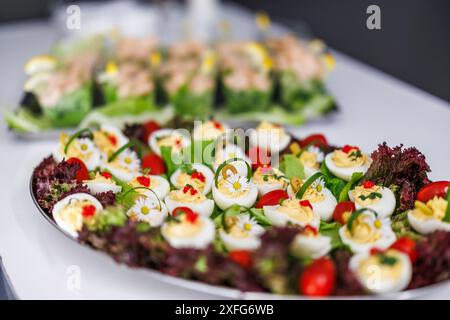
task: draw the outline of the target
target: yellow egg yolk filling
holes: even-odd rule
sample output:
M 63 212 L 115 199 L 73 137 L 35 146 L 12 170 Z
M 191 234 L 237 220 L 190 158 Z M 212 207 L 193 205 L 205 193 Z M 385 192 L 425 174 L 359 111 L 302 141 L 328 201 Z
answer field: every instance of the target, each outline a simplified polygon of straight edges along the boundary
M 356 167 L 363 166 L 368 160 L 366 155 L 361 153 L 360 157 L 355 155 L 358 151 L 357 149 L 353 149 L 348 152 L 348 153 L 344 152 L 341 150 L 335 150 L 332 154 L 331 159 L 337 167 L 344 168 L 351 168 Z
M 314 214 L 311 208 L 307 206 L 301 206 L 298 199 L 288 199 L 283 201 L 281 205 L 277 210 L 277 212 L 284 214 L 293 220 L 301 223 L 306 224 L 310 223 L 314 218 Z
M 411 212 L 412 215 L 419 220 L 423 221 L 424 220 L 433 219 L 442 220 L 444 217 L 447 209 L 448 203 L 444 198 L 435 196 L 433 199 L 431 199 L 425 203 L 419 201 L 415 201 L 415 208 Z

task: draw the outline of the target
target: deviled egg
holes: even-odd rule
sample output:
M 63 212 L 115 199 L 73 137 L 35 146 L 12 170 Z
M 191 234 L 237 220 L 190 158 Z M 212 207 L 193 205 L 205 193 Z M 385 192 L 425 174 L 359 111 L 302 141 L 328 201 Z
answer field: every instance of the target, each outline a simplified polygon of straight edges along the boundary
M 261 166 L 253 173 L 252 181 L 258 189 L 258 196 L 260 197 L 269 192 L 275 190 L 285 190 L 289 183 L 289 180 L 285 176 L 279 169 L 269 166 Z
M 255 130 L 251 132 L 250 137 L 250 144 L 254 147 L 259 147 L 265 150 L 269 150 L 271 154 L 272 153 L 276 153 L 281 151 L 285 149 L 289 144 L 291 140 L 291 136 L 285 132 L 284 128 L 278 125 L 272 124 L 266 121 L 262 121 Z
M 131 187 L 136 188 L 136 192 L 143 194 L 148 194 L 148 191 L 144 188 L 149 188 L 155 192 L 158 198 L 163 199 L 169 193 L 170 189 L 170 185 L 168 181 L 164 177 L 156 175 L 141 174 L 137 175 L 130 181 L 128 183 Z
M 408 220 L 413 229 L 422 234 L 428 234 L 433 232 L 437 230 L 441 230 L 450 231 L 450 223 L 443 220 L 445 216 L 448 205 L 448 201 L 442 197 L 436 196 L 429 200 L 425 203 L 417 200 L 415 202 L 415 208 L 407 213 Z
M 100 129 L 93 132 L 94 141 L 96 145 L 100 150 L 104 158 L 108 158 L 110 156 L 120 148 L 129 142 L 129 140 L 122 132 L 119 128 L 112 125 L 102 124 L 100 127 Z
M 357 187 L 349 192 L 349 196 L 350 200 L 354 202 L 356 209 L 369 208 L 375 210 L 380 218 L 388 217 L 394 212 L 396 205 L 396 199 L 394 193 L 388 188 L 376 185 L 370 181 L 365 181 L 362 185 Z
M 379 219 L 373 211 L 369 210 L 362 211 L 355 211 L 347 222 L 348 223 L 339 229 L 339 234 L 342 241 L 351 248 L 354 253 L 367 252 L 372 248 L 386 249 L 397 239 L 391 227 L 391 223 L 389 218 L 385 218 Z
M 161 226 L 168 215 L 168 211 L 164 203 L 157 198 L 154 194 L 146 194 L 138 198 L 133 206 L 128 210 L 127 215 L 131 220 L 149 223 L 148 224 L 153 227 Z
M 53 218 L 60 228 L 73 237 L 77 237 L 82 228 L 84 218 L 89 218 L 97 214 L 103 210 L 102 204 L 94 197 L 86 193 L 75 193 L 64 198 L 55 204 L 52 210 L 52 214 Z
M 154 132 L 150 135 L 148 143 L 153 152 L 160 156 L 161 156 L 161 147 L 168 147 L 172 148 L 172 152 L 178 153 L 184 148 L 191 144 L 189 137 L 176 130 L 170 129 L 161 129 Z
M 352 257 L 349 262 L 349 267 L 354 273 L 361 284 L 366 290 L 372 293 L 379 294 L 401 291 L 407 287 L 411 280 L 412 274 L 412 267 L 410 259 L 407 255 L 396 250 L 391 249 L 384 252 L 378 252 L 372 253 L 366 252 L 357 254 Z
M 325 157 L 323 152 L 317 147 L 312 145 L 305 149 L 301 150 L 299 157 L 300 162 L 302 163 L 304 168 L 305 178 L 308 178 L 316 173 L 320 171 L 320 166 Z
M 309 225 L 315 228 L 319 228 L 320 222 L 320 216 L 318 213 L 314 212 L 311 203 L 307 200 L 299 200 L 294 198 L 290 198 L 282 201 L 281 205 L 268 206 L 264 206 L 263 209 L 265 215 L 274 225 L 279 226 L 284 226 L 290 223 L 291 224 L 298 225 L 302 227 Z
M 115 181 L 112 179 L 112 175 L 111 174 L 107 172 L 99 173 L 97 172 L 94 177 L 93 179 L 83 181 L 83 184 L 87 186 L 87 187 L 91 193 L 96 194 L 103 193 L 111 191 L 115 194 L 121 192 L 122 188 L 122 187 L 117 185 Z
M 196 124 L 193 131 L 193 140 L 210 140 L 214 141 L 226 133 L 226 131 L 229 127 L 227 125 L 217 121 L 209 120 L 209 121 L 201 123 Z
M 318 232 L 316 228 L 307 225 L 302 232 L 299 233 L 293 240 L 291 246 L 291 250 L 292 254 L 301 258 L 305 257 L 309 257 L 313 259 L 319 258 L 328 254 L 331 249 L 331 238 L 327 236 L 322 235 Z
M 77 158 L 83 161 L 86 166 L 88 170 L 93 170 L 100 165 L 101 158 L 101 154 L 99 150 L 91 139 L 87 138 L 76 138 L 74 139 L 66 134 L 61 134 L 58 147 L 53 153 L 53 157 L 57 162 L 61 162 L 65 159 L 73 158 Z M 71 143 L 68 145 L 69 141 Z
M 209 217 L 212 213 L 214 209 L 214 200 L 208 199 L 200 192 L 191 185 L 185 185 L 182 189 L 176 190 L 171 191 L 165 198 L 165 203 L 169 211 L 172 212 L 175 208 L 180 207 L 186 207 L 197 213 L 202 216 Z
M 170 178 L 171 183 L 175 188 L 180 189 L 187 185 L 192 185 L 195 189 L 199 190 L 202 194 L 207 195 L 211 190 L 214 179 L 214 175 L 212 171 L 206 166 L 202 164 L 194 163 L 196 164 L 187 164 L 182 166 L 175 171 Z
M 346 181 L 350 180 L 353 173 L 360 172 L 364 174 L 366 173 L 372 161 L 369 155 L 363 153 L 357 146 L 353 146 L 346 145 L 342 149 L 338 149 L 326 155 L 325 159 L 325 163 L 328 169 L 336 176 Z
M 220 165 L 224 162 L 230 159 L 236 158 L 237 159 L 242 159 L 246 162 L 239 161 L 235 161 L 230 163 L 235 167 L 240 175 L 246 175 L 247 171 L 247 167 L 246 163 L 251 164 L 250 160 L 245 154 L 243 150 L 238 146 L 234 144 L 227 144 L 222 148 L 216 148 L 215 158 L 214 163 L 214 170 L 217 170 Z
M 104 162 L 103 167 L 113 174 L 117 178 L 122 181 L 127 182 L 131 181 L 135 176 L 139 174 L 141 166 L 141 162 L 136 152 L 128 148 L 129 149 L 125 149 L 113 159 L 109 159 Z
M 260 245 L 260 241 L 259 236 L 264 232 L 264 228 L 257 223 L 255 219 L 248 214 L 243 214 L 227 218 L 225 222 L 228 225 L 227 230 L 223 229 L 223 228 L 219 230 L 219 234 L 226 248 L 231 251 L 234 250 L 253 250 L 257 249 Z
M 187 210 L 188 212 L 179 214 L 163 224 L 161 230 L 162 235 L 171 246 L 175 248 L 185 248 L 204 249 L 212 242 L 215 236 L 215 226 L 212 220 L 206 217 L 191 211 Z

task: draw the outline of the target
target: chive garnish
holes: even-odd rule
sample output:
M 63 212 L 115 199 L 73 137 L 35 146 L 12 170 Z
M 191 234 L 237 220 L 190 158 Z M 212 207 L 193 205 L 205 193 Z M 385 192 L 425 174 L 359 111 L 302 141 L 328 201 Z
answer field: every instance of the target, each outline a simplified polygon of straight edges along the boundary
M 368 208 L 362 208 L 353 212 L 347 222 L 347 229 L 351 232 L 349 233 L 353 234 L 353 226 L 354 222 L 360 215 L 366 211 L 369 211 L 375 214 L 375 217 L 378 217 L 378 215 L 376 211 L 372 209 Z
M 131 141 L 121 147 L 111 155 L 108 159 L 108 161 L 109 163 L 114 161 L 123 151 L 129 148 L 136 147 L 138 148 L 138 155 L 140 159 L 141 157 L 141 145 L 138 143 L 134 141 Z
M 225 161 L 221 164 L 218 167 L 215 173 L 214 179 L 215 183 L 215 186 L 218 187 L 218 178 L 221 173 L 222 169 L 229 164 L 236 161 L 241 161 L 245 163 L 247 168 L 247 181 L 250 181 L 252 172 L 251 169 L 250 165 L 244 159 L 240 158 L 232 158 Z
M 312 184 L 314 181 L 323 176 L 324 175 L 320 172 L 317 172 L 305 181 L 300 188 L 296 194 L 296 198 L 298 199 L 302 199 L 303 196 L 307 190 Z
M 158 204 L 161 211 L 162 208 L 161 201 L 157 194 L 151 188 L 145 187 L 134 187 L 125 192 L 123 196 L 124 197 L 129 193 L 132 191 L 135 191 L 140 189 L 144 189 L 149 191 L 152 192 L 158 201 Z
M 64 150 L 64 154 L 67 154 L 69 148 L 73 141 L 78 138 L 82 135 L 86 133 L 89 133 L 89 136 L 92 138 L 93 135 L 91 130 L 87 128 L 86 128 L 78 131 L 71 136 L 65 146 Z

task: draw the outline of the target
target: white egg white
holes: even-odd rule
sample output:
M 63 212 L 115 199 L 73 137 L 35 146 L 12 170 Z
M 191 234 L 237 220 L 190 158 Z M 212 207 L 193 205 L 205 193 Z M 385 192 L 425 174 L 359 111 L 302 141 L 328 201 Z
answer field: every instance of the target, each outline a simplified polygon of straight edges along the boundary
M 52 210 L 52 216 L 55 221 L 59 227 L 71 236 L 76 238 L 82 224 L 83 217 L 81 212 L 74 217 L 76 225 L 75 225 L 69 221 L 64 220 L 61 215 L 65 207 L 70 204 L 74 202 L 87 200 L 90 204 L 94 205 L 97 211 L 98 212 L 103 211 L 103 206 L 97 199 L 91 195 L 86 193 L 77 193 L 68 196 L 57 202 L 54 206 Z
M 222 229 L 220 229 L 219 234 L 225 246 L 229 251 L 238 250 L 247 250 L 252 251 L 257 249 L 260 245 L 261 241 L 258 236 L 238 237 L 233 236 L 232 234 L 228 233 Z
M 101 153 L 91 140 L 90 140 L 86 138 L 85 142 L 89 144 L 89 148 L 91 151 L 90 157 L 84 156 L 80 158 L 86 166 L 86 168 L 90 171 L 95 170 L 101 163 Z M 64 149 L 65 146 L 58 145 L 57 149 L 52 153 L 53 156 L 56 161 L 57 162 L 61 162 L 64 160 L 68 160 L 70 157 L 61 152 L 61 149 Z M 75 139 L 72 143 L 79 141 L 81 141 L 79 139 Z
M 450 223 L 445 222 L 441 220 L 434 218 L 423 220 L 418 219 L 410 210 L 407 215 L 409 224 L 410 224 L 413 229 L 421 234 L 425 234 L 424 235 L 432 233 L 437 230 L 439 230 L 450 231 Z
M 360 172 L 364 174 L 366 173 L 370 165 L 368 162 L 367 164 L 367 162 L 360 166 L 351 167 L 347 168 L 337 167 L 332 159 L 332 153 L 330 153 L 325 156 L 325 163 L 327 167 L 333 175 L 346 181 L 350 181 L 351 177 L 353 173 Z
M 214 175 L 210 168 L 202 164 L 197 163 L 193 163 L 195 164 L 192 164 L 192 168 L 199 172 L 203 174 L 205 178 L 205 185 L 203 191 L 202 189 L 202 194 L 207 195 L 211 190 L 214 179 Z M 177 182 L 178 178 L 181 173 L 182 172 L 180 168 L 174 172 L 170 178 L 171 184 L 177 188 L 181 188 L 185 186 L 178 186 Z
M 214 209 L 214 201 L 210 199 L 205 199 L 204 201 L 197 203 L 182 202 L 174 200 L 170 198 L 170 194 L 169 194 L 165 197 L 164 201 L 166 205 L 169 212 L 170 213 L 172 213 L 175 208 L 180 207 L 187 207 L 189 208 L 196 213 L 200 215 L 205 217 L 209 217 L 212 213 Z
M 323 188 L 321 192 L 323 193 L 324 197 L 323 201 L 317 202 L 310 201 L 311 205 L 313 208 L 313 212 L 317 213 L 320 216 L 321 220 L 327 221 L 331 220 L 335 208 L 337 204 L 337 200 L 328 188 Z M 287 189 L 287 193 L 291 198 L 295 198 L 296 195 L 292 189 L 290 184 Z
M 122 187 L 117 185 L 113 180 L 105 181 L 100 181 L 93 179 L 95 180 L 87 180 L 82 183 L 88 188 L 91 193 L 96 194 L 103 193 L 111 191 L 115 194 L 121 192 L 122 188 Z
M 161 228 L 161 232 L 163 236 L 169 243 L 172 247 L 177 248 L 186 248 L 203 249 L 207 247 L 211 243 L 215 237 L 215 225 L 208 217 L 198 216 L 198 220 L 202 223 L 202 228 L 198 233 L 191 237 L 176 237 L 168 232 L 168 223 L 164 223 Z M 183 223 L 189 223 L 188 221 Z
M 367 252 L 363 252 L 352 256 L 349 262 L 349 266 L 356 276 L 363 287 L 369 292 L 376 294 L 382 294 L 392 292 L 398 292 L 404 290 L 410 283 L 412 276 L 412 266 L 409 257 L 405 254 L 398 252 L 397 258 L 402 267 L 402 271 L 398 279 L 386 278 L 381 278 L 381 273 L 377 273 L 377 265 L 375 264 L 370 267 L 374 270 L 367 270 L 367 274 L 361 274 L 358 270 L 362 262 L 371 255 Z
M 280 136 L 275 135 L 270 132 L 270 130 L 253 130 L 249 136 L 249 142 L 252 147 L 258 147 L 263 149 L 268 150 L 272 153 L 276 153 L 281 151 L 285 149 L 289 144 L 291 140 L 291 136 L 287 134 L 283 134 Z
M 104 132 L 108 133 L 108 135 L 115 137 L 117 140 L 117 147 L 119 148 L 128 143 L 129 139 L 124 135 L 120 128 L 116 127 L 116 126 L 108 124 L 103 124 L 100 126 L 100 130 Z
M 252 182 L 249 183 L 249 191 L 245 195 L 238 197 L 231 197 L 222 193 L 213 183 L 212 192 L 213 198 L 216 204 L 220 209 L 225 210 L 234 205 L 238 205 L 247 207 L 251 207 L 256 201 L 258 194 L 258 190 Z
M 351 201 L 355 202 L 355 206 L 357 210 L 363 208 L 369 208 L 377 212 L 378 216 L 381 218 L 383 218 L 391 216 L 395 209 L 396 205 L 396 199 L 394 194 L 389 188 L 381 187 L 382 188 L 378 191 L 382 196 L 376 203 L 369 205 L 362 206 L 354 197 L 354 192 L 352 189 L 349 193 L 349 197 Z
M 214 171 L 225 161 L 232 158 L 237 158 L 242 159 L 251 165 L 251 161 L 245 154 L 239 146 L 232 144 L 227 144 L 224 148 L 216 151 L 216 156 L 214 166 Z M 229 162 L 237 169 L 239 175 L 247 176 L 247 166 L 244 162 L 240 161 Z
M 168 210 L 165 204 L 161 201 L 160 202 L 160 211 L 155 208 L 152 209 L 145 215 L 137 213 L 135 214 L 137 221 L 145 222 L 149 224 L 150 226 L 155 227 L 161 226 L 165 220 L 165 219 L 168 215 Z M 131 216 L 135 210 L 139 210 L 138 209 L 135 203 L 135 206 L 134 206 L 128 210 L 127 215 L 127 216 Z M 158 201 L 154 195 L 155 194 L 146 194 L 146 198 L 147 197 L 154 200 L 154 201 Z
M 285 226 L 289 223 L 303 227 L 309 225 L 317 229 L 319 228 L 320 224 L 320 215 L 313 211 L 313 219 L 305 223 L 297 220 L 293 219 L 286 214 L 277 210 L 282 206 L 278 205 L 273 206 L 264 206 L 263 209 L 265 216 L 271 221 L 273 225 L 278 226 Z
M 105 162 L 104 166 L 103 164 L 103 168 L 107 170 L 114 176 L 118 179 L 124 182 L 128 182 L 134 179 L 137 174 L 139 173 L 138 171 L 134 172 L 129 172 L 110 165 L 108 162 Z
M 320 172 L 320 169 L 314 168 L 312 168 L 308 166 L 305 165 L 303 166 L 305 175 L 305 179 L 307 179 L 313 175 L 318 172 Z
M 158 155 L 161 156 L 161 149 L 158 144 L 158 138 L 162 138 L 168 136 L 174 135 L 179 138 L 181 139 L 181 143 L 183 147 L 183 148 L 189 146 L 191 143 L 190 138 L 172 129 L 159 129 L 151 134 L 149 138 L 148 143 L 152 151 Z
M 168 181 L 164 177 L 156 175 L 148 175 L 148 177 L 152 180 L 158 181 L 157 182 L 157 186 L 152 188 L 153 192 L 155 192 L 159 199 L 163 199 L 166 197 L 170 190 L 170 185 Z M 144 193 L 150 195 L 154 195 L 149 191 L 144 191 Z
M 315 259 L 319 258 L 328 254 L 331 249 L 331 238 L 320 234 L 315 237 L 311 237 L 300 234 L 298 234 L 294 239 L 291 245 L 291 252 L 296 256 L 301 257 L 309 257 Z

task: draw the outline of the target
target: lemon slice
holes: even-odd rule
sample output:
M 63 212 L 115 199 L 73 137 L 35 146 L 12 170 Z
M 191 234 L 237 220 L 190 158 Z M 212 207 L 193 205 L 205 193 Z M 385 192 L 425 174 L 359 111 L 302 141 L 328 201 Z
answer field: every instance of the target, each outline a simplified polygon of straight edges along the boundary
M 25 64 L 24 69 L 26 74 L 31 76 L 37 73 L 50 71 L 55 69 L 57 65 L 57 60 L 55 57 L 48 55 L 43 55 L 39 56 L 36 56 L 32 58 Z

